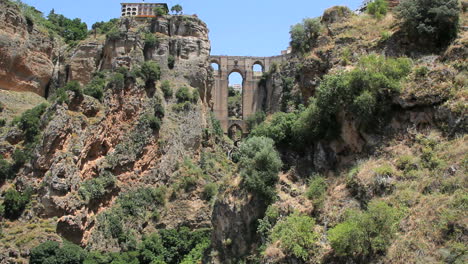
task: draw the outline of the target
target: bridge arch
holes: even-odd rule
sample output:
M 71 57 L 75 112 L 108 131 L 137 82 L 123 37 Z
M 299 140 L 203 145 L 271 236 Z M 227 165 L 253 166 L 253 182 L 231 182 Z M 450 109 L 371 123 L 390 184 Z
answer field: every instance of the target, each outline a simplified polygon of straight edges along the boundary
M 267 72 L 273 63 L 279 63 L 286 60 L 289 56 L 264 57 L 220 56 L 211 56 L 209 62 L 219 64 L 219 71 L 214 74 L 214 82 L 212 90 L 213 106 L 213 111 L 216 117 L 220 121 L 223 132 L 228 133 L 233 121 L 228 117 L 228 97 L 229 75 L 234 72 L 238 73 L 243 77 L 242 90 L 242 119 L 236 121 L 244 134 L 248 132 L 245 125 L 245 120 L 257 112 L 263 110 L 263 106 L 265 101 L 265 97 L 273 93 L 273 91 L 264 92 L 264 88 L 260 88 L 260 83 L 262 79 L 263 72 Z M 261 72 L 254 69 L 255 65 L 261 66 Z

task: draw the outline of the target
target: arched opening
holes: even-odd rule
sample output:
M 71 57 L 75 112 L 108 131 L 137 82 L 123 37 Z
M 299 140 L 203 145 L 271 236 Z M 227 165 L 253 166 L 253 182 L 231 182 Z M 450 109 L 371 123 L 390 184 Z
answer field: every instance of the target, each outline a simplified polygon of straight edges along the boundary
M 252 67 L 252 69 L 255 77 L 256 76 L 262 76 L 264 71 L 264 69 L 263 65 L 259 62 L 255 62 Z
M 243 120 L 242 106 L 243 108 L 243 77 L 240 73 L 236 72 L 232 72 L 229 76 L 228 95 L 228 116 L 230 119 L 234 119 Z
M 211 66 L 214 72 L 213 73 L 216 77 L 219 74 L 220 66 L 218 62 L 214 61 L 212 61 L 211 64 Z
M 243 135 L 243 133 L 242 128 L 237 124 L 235 124 L 228 128 L 228 134 L 229 138 L 230 138 L 235 142 L 236 142 L 242 139 Z

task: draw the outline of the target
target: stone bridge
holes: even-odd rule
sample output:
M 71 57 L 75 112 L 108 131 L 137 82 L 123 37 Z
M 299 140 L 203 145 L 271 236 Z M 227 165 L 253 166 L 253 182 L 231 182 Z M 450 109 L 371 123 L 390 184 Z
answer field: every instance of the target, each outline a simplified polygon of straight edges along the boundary
M 244 135 L 248 132 L 245 121 L 248 117 L 257 112 L 262 110 L 262 104 L 267 93 L 264 91 L 269 87 L 261 87 L 260 83 L 264 72 L 268 72 L 274 63 L 280 63 L 287 59 L 287 55 L 282 55 L 271 57 L 255 57 L 233 56 L 210 56 L 210 63 L 214 63 L 218 65 L 218 70 L 214 71 L 213 103 L 214 102 L 213 110 L 216 117 L 220 122 L 224 132 L 227 133 L 234 127 L 241 130 Z M 228 113 L 228 95 L 229 75 L 234 72 L 238 73 L 243 77 L 242 90 L 242 119 L 230 119 Z M 263 70 L 260 72 L 254 71 L 254 65 L 260 65 Z

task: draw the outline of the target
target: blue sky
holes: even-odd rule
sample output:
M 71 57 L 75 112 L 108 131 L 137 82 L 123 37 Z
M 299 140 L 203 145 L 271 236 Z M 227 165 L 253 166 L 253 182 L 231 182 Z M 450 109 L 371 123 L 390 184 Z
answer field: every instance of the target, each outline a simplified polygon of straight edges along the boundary
M 320 16 L 326 8 L 336 5 L 345 5 L 355 10 L 363 0 L 292 0 L 286 1 L 270 0 L 172 0 L 167 2 L 170 7 L 176 4 L 182 4 L 185 14 L 197 14 L 209 27 L 213 55 L 262 56 L 279 55 L 281 51 L 287 48 L 289 41 L 289 30 L 291 25 L 300 22 L 303 18 Z M 90 26 L 97 21 L 107 21 L 120 16 L 120 0 L 22 0 L 28 4 L 34 6 L 47 15 L 52 8 L 57 12 L 71 18 L 79 17 Z M 146 2 L 160 2 L 156 0 L 150 0 Z M 130 0 L 124 2 L 142 2 Z

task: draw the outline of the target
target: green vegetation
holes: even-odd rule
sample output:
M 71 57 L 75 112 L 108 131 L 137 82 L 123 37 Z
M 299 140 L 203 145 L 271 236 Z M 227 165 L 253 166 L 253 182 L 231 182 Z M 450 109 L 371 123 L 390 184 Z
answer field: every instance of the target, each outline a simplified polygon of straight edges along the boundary
M 202 195 L 205 200 L 209 201 L 217 195 L 218 191 L 218 185 L 215 183 L 209 183 L 204 186 L 204 187 Z
M 159 39 L 157 38 L 155 34 L 151 33 L 146 33 L 144 38 L 145 42 L 145 47 L 152 48 L 154 48 L 159 45 Z
M 277 112 L 270 117 L 267 122 L 264 122 L 258 125 L 251 131 L 251 136 L 266 137 L 273 139 L 275 143 L 278 148 L 286 147 L 294 141 L 292 132 L 292 128 L 297 119 L 297 113 L 291 113 Z
M 287 253 L 297 257 L 306 261 L 308 260 L 313 251 L 315 244 L 318 240 L 319 236 L 314 231 L 315 222 L 314 219 L 308 216 L 297 213 L 293 213 L 293 214 L 278 222 L 272 230 L 270 239 L 272 242 L 281 241 L 280 246 Z
M 12 123 L 16 124 L 22 130 L 25 137 L 25 142 L 28 143 L 33 144 L 38 141 L 38 137 L 40 133 L 41 119 L 42 116 L 45 112 L 48 106 L 48 105 L 44 103 L 24 112 L 19 118 L 15 118 Z
M 1 157 L 0 158 L 0 184 L 3 184 L 5 180 L 12 178 L 13 174 L 12 166 L 8 161 Z
M 156 62 L 152 61 L 147 61 L 142 64 L 142 65 L 138 74 L 147 84 L 147 85 L 159 80 L 160 79 L 161 71 L 159 66 Z
M 101 200 L 105 195 L 109 193 L 114 186 L 115 186 L 116 180 L 115 176 L 110 172 L 104 171 L 96 178 L 89 180 L 83 182 L 79 188 L 78 192 L 82 199 L 88 203 Z
M 27 22 L 30 27 L 36 26 L 41 32 L 47 33 L 51 36 L 59 36 L 63 38 L 66 43 L 72 46 L 76 45 L 78 41 L 85 39 L 88 35 L 87 25 L 78 18 L 72 19 L 67 18 L 62 15 L 58 14 L 57 15 L 53 9 L 45 19 L 42 13 L 37 10 L 33 7 L 26 4 L 18 0 L 14 1 L 21 9 L 24 16 Z
M 379 19 L 386 15 L 388 10 L 388 1 L 386 0 L 376 0 L 368 4 L 367 8 L 367 12 L 375 17 Z
M 339 131 L 337 120 L 337 115 L 340 110 L 344 110 L 349 113 L 353 113 L 364 129 L 377 129 L 381 127 L 386 123 L 389 116 L 392 96 L 400 91 L 400 81 L 410 73 L 412 64 L 410 60 L 405 58 L 389 59 L 380 56 L 370 55 L 365 57 L 361 58 L 357 68 L 349 72 L 344 72 L 333 75 L 325 76 L 316 93 L 316 97 L 310 103 L 307 109 L 301 113 L 292 128 L 292 132 L 298 141 L 325 138 L 334 138 Z
M 181 5 L 177 4 L 175 5 L 171 8 L 171 12 L 172 12 L 178 15 L 182 13 L 183 9 Z
M 445 46 L 456 37 L 459 25 L 459 18 L 460 10 L 458 0 L 433 0 L 429 1 L 425 0 L 406 0 L 401 2 L 399 6 L 396 9 L 397 16 L 401 21 L 402 30 L 405 32 L 416 41 L 426 46 L 431 44 L 427 43 L 434 43 L 438 47 Z
M 257 232 L 260 236 L 263 246 L 266 246 L 267 243 L 271 243 L 270 239 L 273 227 L 276 225 L 280 216 L 279 209 L 275 206 L 273 205 L 269 205 L 265 213 L 265 215 L 263 219 L 259 219 L 258 222 Z
M 120 91 L 118 90 L 123 90 L 125 86 L 125 78 L 124 74 L 117 72 L 110 77 L 109 81 L 109 85 L 111 88 Z
M 168 61 L 167 64 L 169 69 L 173 69 L 175 65 L 175 57 L 173 55 L 169 55 L 168 57 Z
M 116 18 L 111 20 L 107 22 L 97 22 L 92 25 L 92 30 L 94 30 L 96 34 L 108 34 L 109 32 L 118 28 L 118 24 L 120 21 L 120 20 Z
M 167 10 L 162 7 L 155 7 L 154 10 L 153 9 L 155 15 L 158 16 L 163 16 L 168 14 Z
M 70 91 L 74 93 L 74 95 L 78 97 L 83 95 L 83 91 L 79 82 L 77 81 L 69 81 L 65 86 L 58 89 L 57 88 L 56 95 L 56 99 L 59 104 L 68 103 L 66 104 L 70 103 L 69 97 L 67 92 Z
M 248 130 L 252 130 L 258 125 L 265 121 L 266 117 L 266 113 L 262 111 L 257 111 L 259 112 L 256 112 L 252 115 L 249 116 L 246 121 L 247 127 L 250 129 Z
M 19 217 L 30 201 L 32 193 L 32 189 L 27 189 L 22 193 L 13 188 L 10 188 L 5 192 L 3 205 L 4 211 L 4 215 L 5 217 L 13 220 Z
M 242 94 L 240 91 L 236 91 L 233 87 L 228 87 L 228 114 L 230 118 L 234 118 L 241 119 L 242 117 Z
M 389 206 L 383 202 L 372 201 L 369 206 L 366 212 L 355 211 L 349 211 L 346 220 L 329 231 L 329 240 L 335 252 L 338 256 L 344 256 L 357 259 L 365 259 L 384 252 L 391 243 L 395 235 L 398 222 L 400 218 L 397 210 Z
M 179 88 L 177 92 L 176 93 L 176 97 L 179 103 L 187 102 L 192 100 L 192 95 L 190 92 L 189 88 L 185 86 Z
M 89 96 L 91 96 L 101 101 L 102 101 L 104 93 L 104 90 L 106 86 L 106 79 L 104 74 L 100 73 L 97 73 L 93 78 L 86 86 L 83 90 L 83 93 Z
M 268 202 L 273 201 L 276 197 L 276 188 L 275 186 L 278 180 L 278 174 L 282 166 L 282 163 L 278 153 L 274 147 L 274 143 L 271 139 L 263 137 L 251 137 L 240 146 L 240 158 L 239 163 L 240 173 L 244 181 L 245 188 L 250 191 L 259 195 Z
M 65 242 L 61 247 L 58 242 L 54 241 L 46 241 L 35 248 L 31 250 L 30 257 L 30 264 L 42 264 L 46 263 L 51 264 L 82 264 L 86 256 L 86 252 L 80 247 L 71 243 Z
M 309 181 L 309 185 L 306 193 L 306 197 L 313 202 L 315 209 L 319 209 L 322 207 L 325 197 L 327 188 L 327 184 L 324 177 L 322 177 L 318 175 L 314 175 Z
M 164 81 L 163 81 L 161 85 L 161 89 L 165 98 L 168 99 L 173 97 L 173 89 L 170 81 L 166 80 Z
M 315 45 L 316 40 L 319 35 L 321 28 L 321 24 L 319 18 L 305 18 L 302 22 L 295 25 L 291 27 L 290 32 L 291 40 L 290 44 L 294 53 L 304 54 L 310 51 Z

